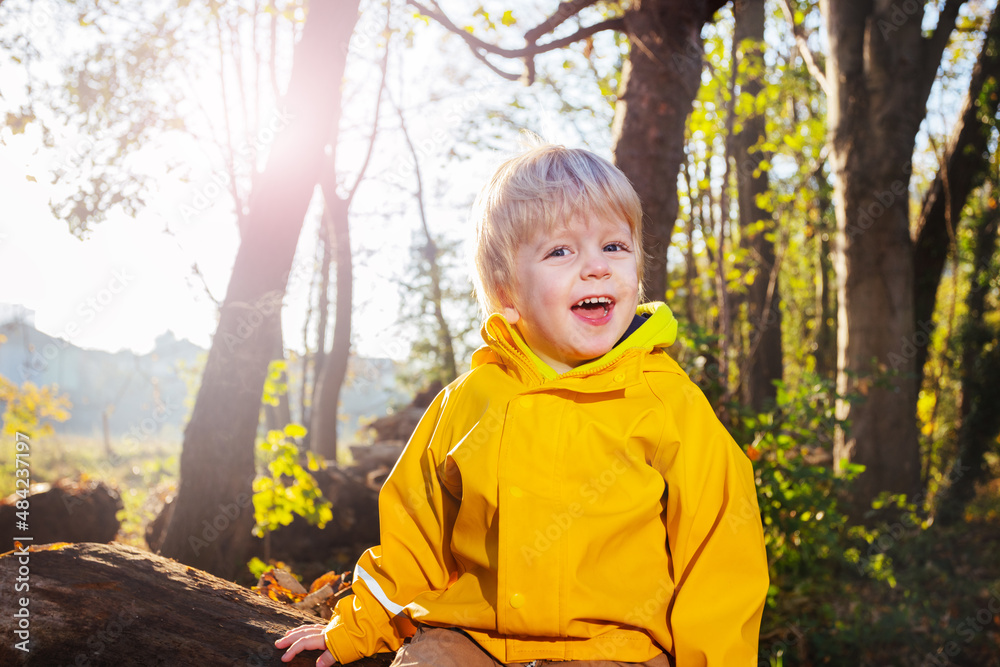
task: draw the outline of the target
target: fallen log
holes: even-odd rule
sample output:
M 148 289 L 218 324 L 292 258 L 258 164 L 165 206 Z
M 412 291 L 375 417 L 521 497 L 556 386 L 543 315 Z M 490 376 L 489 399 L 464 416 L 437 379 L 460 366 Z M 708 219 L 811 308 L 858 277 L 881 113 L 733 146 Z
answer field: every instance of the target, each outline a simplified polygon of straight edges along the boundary
M 96 480 L 76 481 L 64 478 L 53 483 L 33 484 L 30 491 L 31 535 L 37 543 L 68 542 L 109 542 L 115 538 L 121 524 L 116 515 L 124 507 L 118 491 L 104 483 Z M 26 534 L 24 529 L 16 530 L 17 503 L 24 499 L 16 493 L 0 500 L 0 547 L 6 549 L 17 536 Z
M 120 544 L 75 543 L 17 549 L 0 555 L 0 576 L 6 589 L 0 599 L 0 665 L 79 666 L 77 667 L 211 665 L 255 667 L 289 665 L 303 667 L 314 664 L 319 652 L 302 653 L 289 663 L 280 662 L 281 651 L 274 649 L 273 642 L 291 627 L 323 620 L 274 602 L 236 584 L 151 553 Z M 387 653 L 351 664 L 357 667 L 386 667 L 392 660 Z

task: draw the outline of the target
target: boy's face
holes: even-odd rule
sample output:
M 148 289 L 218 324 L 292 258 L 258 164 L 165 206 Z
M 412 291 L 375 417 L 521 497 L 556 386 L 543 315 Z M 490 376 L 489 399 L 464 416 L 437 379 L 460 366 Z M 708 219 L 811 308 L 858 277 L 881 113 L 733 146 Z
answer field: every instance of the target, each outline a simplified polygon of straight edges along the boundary
M 608 352 L 625 332 L 635 314 L 638 301 L 637 261 L 628 225 L 624 220 L 576 217 L 560 228 L 539 234 L 521 245 L 515 256 L 516 283 L 513 287 L 512 304 L 502 311 L 508 321 L 516 326 L 534 353 L 558 372 L 562 373 Z

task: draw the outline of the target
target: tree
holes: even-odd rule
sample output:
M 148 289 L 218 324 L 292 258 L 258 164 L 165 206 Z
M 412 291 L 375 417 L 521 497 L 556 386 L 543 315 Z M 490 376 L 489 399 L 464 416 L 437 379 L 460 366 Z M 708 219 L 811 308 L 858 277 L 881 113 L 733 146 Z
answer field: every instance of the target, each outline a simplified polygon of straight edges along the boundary
M 734 75 L 739 74 L 740 98 L 746 104 L 737 104 L 737 108 L 749 106 L 742 121 L 742 129 L 734 136 L 741 239 L 750 251 L 750 265 L 753 277 L 749 287 L 747 316 L 750 324 L 749 353 L 742 366 L 746 369 L 741 378 L 745 402 L 760 412 L 776 397 L 775 381 L 782 380 L 783 372 L 781 334 L 782 330 L 779 289 L 779 266 L 776 262 L 774 240 L 777 229 L 772 212 L 762 207 L 760 201 L 769 191 L 768 165 L 771 155 L 764 149 L 766 122 L 763 92 L 765 4 L 763 0 L 734 0 L 735 27 L 733 36 L 734 52 L 741 56 L 733 61 Z
M 456 243 L 445 240 L 431 231 L 427 213 L 426 193 L 419 155 L 409 131 L 403 109 L 396 105 L 402 135 L 413 165 L 415 186 L 414 197 L 420 223 L 421 241 L 414 239 L 410 276 L 402 280 L 403 304 L 403 316 L 419 335 L 411 347 L 411 366 L 415 368 L 406 380 L 418 390 L 425 391 L 428 386 L 445 386 L 457 378 L 460 372 L 458 359 L 466 360 L 472 351 L 464 341 L 477 322 L 474 312 L 476 307 L 466 281 L 461 281 L 466 290 L 461 294 L 449 284 L 447 258 L 457 256 Z M 452 324 L 446 315 L 449 306 L 458 306 L 466 326 Z
M 997 253 L 998 233 L 1000 229 L 1000 204 L 997 199 L 997 185 L 1000 181 L 995 175 L 982 189 L 982 196 L 971 221 L 973 263 L 966 303 L 968 311 L 960 336 L 961 349 L 961 422 L 958 438 L 958 454 L 948 476 L 951 482 L 939 502 L 937 515 L 945 525 L 959 521 L 967 504 L 975 497 L 976 485 L 987 476 L 986 453 L 994 449 L 1000 429 L 1000 411 L 997 406 L 1000 394 L 997 390 L 996 378 L 1000 375 L 1000 327 L 989 321 L 988 312 L 997 308 L 996 299 L 989 299 L 1000 276 Z
M 988 142 L 996 122 L 1000 99 L 997 90 L 1000 85 L 1000 9 L 994 9 L 973 71 L 958 121 L 949 140 L 939 171 L 925 195 L 917 226 L 914 253 L 914 273 L 915 297 L 914 323 L 915 331 L 925 331 L 929 339 L 933 327 L 932 319 L 942 273 L 961 219 L 961 212 L 971 192 L 982 184 L 990 156 Z M 915 366 L 919 388 L 928 354 L 928 345 L 918 345 L 916 349 Z
M 915 412 L 917 393 L 914 359 L 904 349 L 914 338 L 914 271 L 908 193 L 915 140 L 941 58 L 954 26 L 963 0 L 947 0 L 931 35 L 923 36 L 923 3 L 859 3 L 846 0 L 821 0 L 829 47 L 826 64 L 830 150 L 837 222 L 836 267 L 838 282 L 838 394 L 842 397 L 859 392 L 864 400 L 838 402 L 838 417 L 850 420 L 850 431 L 839 431 L 833 456 L 838 470 L 848 461 L 865 465 L 865 472 L 857 479 L 853 502 L 861 513 L 881 491 L 917 496 L 920 491 L 920 465 Z M 872 381 L 872 375 L 890 370 L 894 372 L 883 380 Z
M 337 194 L 336 169 L 336 137 L 332 143 L 333 149 L 327 159 L 321 180 L 325 209 L 321 223 L 325 228 L 322 237 L 324 241 L 324 256 L 320 308 L 325 309 L 332 242 L 336 258 L 336 308 L 332 346 L 329 354 L 323 354 L 315 367 L 315 384 L 313 394 L 313 407 L 310 418 L 311 429 L 310 444 L 311 449 L 329 460 L 337 460 L 337 431 L 340 393 L 346 376 L 351 344 L 351 322 L 353 306 L 353 268 L 348 214 L 355 195 L 368 167 L 378 133 L 379 115 L 388 69 L 391 16 L 391 3 L 387 3 L 385 28 L 386 44 L 381 66 L 381 79 L 376 97 L 372 128 L 367 152 L 355 183 L 346 196 L 342 197 Z M 320 336 L 317 344 L 321 350 L 325 345 L 326 313 L 321 313 Z
M 180 483 L 172 517 L 161 548 L 163 554 L 227 578 L 235 575 L 246 561 L 254 515 L 247 504 L 254 475 L 254 446 L 264 382 L 278 332 L 281 304 L 304 215 L 321 176 L 325 146 L 335 126 L 349 39 L 357 19 L 358 1 L 343 4 L 317 3 L 311 5 L 294 59 L 284 107 L 293 120 L 276 139 L 264 171 L 255 182 L 243 235 L 191 420 L 186 428 L 180 466 Z

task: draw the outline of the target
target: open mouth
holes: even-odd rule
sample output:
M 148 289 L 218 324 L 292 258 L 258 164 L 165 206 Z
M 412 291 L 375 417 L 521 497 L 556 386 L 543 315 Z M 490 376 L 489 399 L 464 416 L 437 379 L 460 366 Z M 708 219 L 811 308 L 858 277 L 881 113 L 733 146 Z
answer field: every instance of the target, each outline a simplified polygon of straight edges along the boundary
M 570 308 L 573 312 L 587 319 L 597 320 L 607 317 L 614 304 L 614 300 L 606 296 L 592 297 L 583 299 Z

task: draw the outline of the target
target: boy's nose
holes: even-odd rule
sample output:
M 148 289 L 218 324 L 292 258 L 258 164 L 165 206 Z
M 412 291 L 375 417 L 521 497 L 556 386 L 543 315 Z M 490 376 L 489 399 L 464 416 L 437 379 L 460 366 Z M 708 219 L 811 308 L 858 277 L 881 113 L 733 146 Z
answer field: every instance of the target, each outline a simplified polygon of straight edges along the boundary
M 582 273 L 584 278 L 603 278 L 610 275 L 610 266 L 603 252 L 591 253 L 585 258 Z

